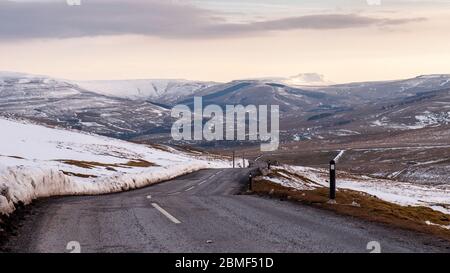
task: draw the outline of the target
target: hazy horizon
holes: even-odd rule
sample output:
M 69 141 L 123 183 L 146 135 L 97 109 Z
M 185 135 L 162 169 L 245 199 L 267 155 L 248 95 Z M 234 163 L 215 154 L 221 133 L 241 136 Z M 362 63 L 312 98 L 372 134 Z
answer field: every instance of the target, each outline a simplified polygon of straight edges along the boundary
M 0 77 L 2 74 L 21 74 L 31 76 L 43 77 L 47 77 L 58 80 L 63 80 L 73 82 L 78 82 L 113 81 L 129 81 L 152 80 L 173 80 L 188 81 L 224 83 L 235 81 L 250 81 L 267 80 L 271 80 L 275 82 L 280 81 L 285 81 L 300 75 L 303 74 L 313 74 L 321 76 L 324 76 L 324 80 L 328 82 L 328 84 L 323 84 L 324 86 L 329 85 L 349 84 L 353 83 L 364 82 L 368 82 L 404 80 L 411 79 L 423 76 L 449 76 L 450 78 L 450 73 L 437 73 L 414 75 L 404 78 L 394 78 L 374 79 L 358 81 L 339 82 L 329 81 L 326 76 L 318 73 L 301 73 L 298 75 L 294 75 L 286 77 L 280 76 L 252 77 L 247 77 L 232 79 L 228 81 L 216 81 L 205 79 L 173 78 L 156 78 L 152 77 L 130 78 L 110 78 L 88 79 L 75 79 L 64 77 L 60 77 L 53 75 L 38 73 L 29 73 L 26 71 L 12 71 L 0 70 Z M 305 86 L 309 85 L 314 86 L 314 84 L 308 84 L 306 82 Z M 293 84 L 285 83 L 288 85 L 297 85 Z

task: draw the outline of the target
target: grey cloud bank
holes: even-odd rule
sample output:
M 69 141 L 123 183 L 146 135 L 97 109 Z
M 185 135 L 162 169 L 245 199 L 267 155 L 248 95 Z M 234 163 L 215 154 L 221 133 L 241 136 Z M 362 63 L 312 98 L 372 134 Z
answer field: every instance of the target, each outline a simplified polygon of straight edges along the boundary
M 132 0 L 125 1 L 113 0 L 92 0 L 83 2 L 81 6 L 68 6 L 65 1 L 51 2 L 22 2 L 0 1 L 0 39 L 5 40 L 39 38 L 67 38 L 109 35 L 119 35 L 132 34 L 181 39 L 192 38 L 214 38 L 238 36 L 268 32 L 301 29 L 339 29 L 397 25 L 426 20 L 422 18 L 396 19 L 376 18 L 352 14 L 325 14 L 311 15 L 274 20 L 261 21 L 242 24 L 228 23 L 220 14 L 193 6 L 172 1 Z

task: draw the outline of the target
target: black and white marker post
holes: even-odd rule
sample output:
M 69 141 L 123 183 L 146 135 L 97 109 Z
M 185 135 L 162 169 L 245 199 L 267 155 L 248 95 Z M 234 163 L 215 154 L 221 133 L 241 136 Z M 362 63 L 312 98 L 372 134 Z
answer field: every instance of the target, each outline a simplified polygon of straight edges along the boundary
M 336 198 L 336 164 L 335 160 L 331 160 L 330 163 L 330 200 L 335 200 Z

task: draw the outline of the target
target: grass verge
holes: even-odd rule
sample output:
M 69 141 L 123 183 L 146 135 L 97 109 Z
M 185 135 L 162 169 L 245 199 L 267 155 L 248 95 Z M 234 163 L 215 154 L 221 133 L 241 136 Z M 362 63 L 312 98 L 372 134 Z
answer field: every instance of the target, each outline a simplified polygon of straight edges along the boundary
M 366 193 L 344 189 L 340 189 L 337 193 L 336 200 L 336 204 L 330 204 L 328 196 L 329 192 L 327 188 L 319 188 L 312 190 L 299 190 L 283 186 L 264 179 L 261 177 L 257 177 L 253 180 L 252 187 L 252 191 L 257 194 L 275 196 L 279 198 L 291 200 L 299 203 L 330 210 L 342 215 L 352 216 L 373 222 L 381 223 L 404 229 L 435 235 L 450 242 L 450 231 L 439 226 L 427 225 L 427 221 L 437 225 L 450 226 L 450 216 L 427 207 L 423 207 L 403 206 L 387 202 Z

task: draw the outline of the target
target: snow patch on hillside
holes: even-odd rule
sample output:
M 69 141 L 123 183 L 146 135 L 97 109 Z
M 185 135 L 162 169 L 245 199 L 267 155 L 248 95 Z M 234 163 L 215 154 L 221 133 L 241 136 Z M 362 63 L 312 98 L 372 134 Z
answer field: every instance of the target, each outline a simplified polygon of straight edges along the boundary
M 302 73 L 288 78 L 282 81 L 286 84 L 294 86 L 328 86 L 334 84 L 331 82 L 326 80 L 324 76 L 320 74 L 316 73 Z
M 420 115 L 416 115 L 415 118 L 418 122 L 416 123 L 425 127 L 430 126 L 442 124 L 449 124 L 450 122 L 450 112 L 433 113 L 428 111 L 426 111 Z
M 215 85 L 217 83 L 209 82 L 200 82 L 184 80 L 164 80 L 155 79 L 153 80 L 126 80 L 104 81 L 92 81 L 74 82 L 79 86 L 84 89 L 101 94 L 110 96 L 133 99 L 137 99 L 148 98 L 153 99 L 166 98 L 174 101 L 179 98 L 193 95 L 199 91 Z
M 406 130 L 421 129 L 423 128 L 437 126 L 450 124 L 450 112 L 438 112 L 434 113 L 429 111 L 426 111 L 422 113 L 414 116 L 414 121 L 408 124 L 404 123 L 400 123 L 391 121 L 388 117 L 383 117 L 380 119 L 373 121 L 371 124 L 372 127 L 382 127 L 394 129 Z

